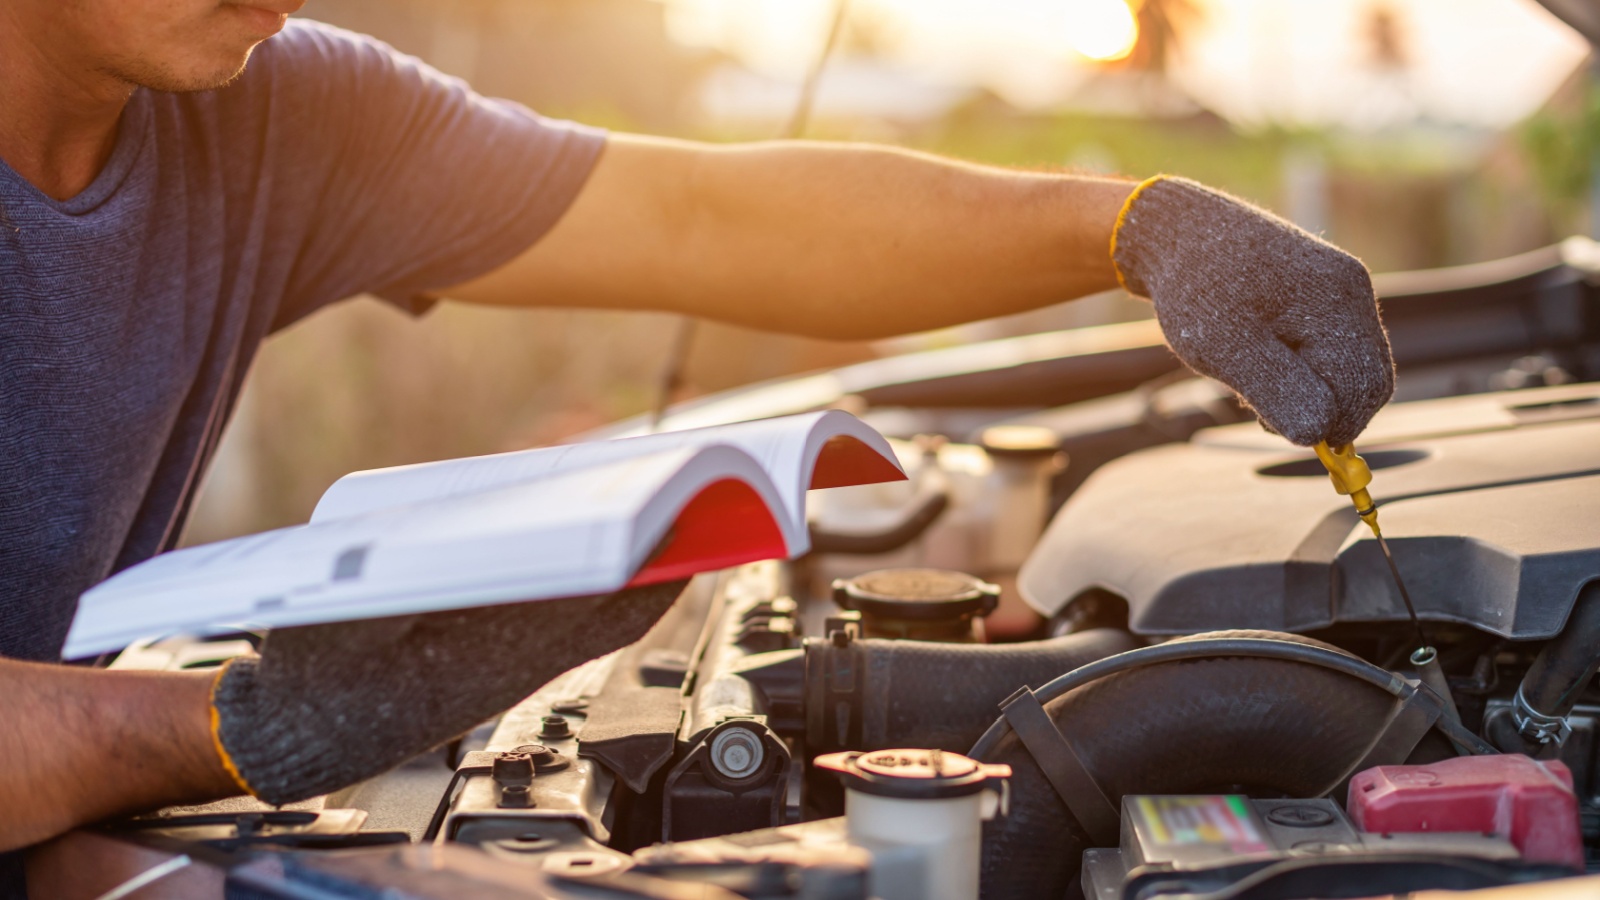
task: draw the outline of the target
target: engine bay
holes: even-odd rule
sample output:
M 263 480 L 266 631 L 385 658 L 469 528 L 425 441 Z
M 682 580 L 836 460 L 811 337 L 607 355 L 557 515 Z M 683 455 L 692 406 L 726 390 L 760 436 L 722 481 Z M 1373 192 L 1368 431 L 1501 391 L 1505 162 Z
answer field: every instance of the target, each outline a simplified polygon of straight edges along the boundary
M 890 435 L 911 480 L 814 495 L 811 555 L 699 576 L 644 641 L 563 675 L 490 724 L 387 775 L 303 805 L 278 810 L 241 800 L 138 817 L 97 832 L 99 863 L 114 868 L 118 852 L 185 854 L 220 873 L 226 897 L 775 897 L 967 900 L 971 898 L 1346 897 L 1529 884 L 1600 871 L 1600 688 L 1600 294 L 1570 248 L 1380 288 L 1401 374 L 1401 396 L 1360 439 L 1396 558 L 1436 657 L 1417 658 L 1408 614 L 1376 545 L 1313 455 L 1261 430 L 1218 384 L 1182 376 L 1146 323 L 855 366 L 817 382 L 764 386 L 679 411 L 679 425 L 838 403 Z M 226 640 L 167 638 L 129 648 L 114 667 L 194 670 L 252 650 L 255 635 Z

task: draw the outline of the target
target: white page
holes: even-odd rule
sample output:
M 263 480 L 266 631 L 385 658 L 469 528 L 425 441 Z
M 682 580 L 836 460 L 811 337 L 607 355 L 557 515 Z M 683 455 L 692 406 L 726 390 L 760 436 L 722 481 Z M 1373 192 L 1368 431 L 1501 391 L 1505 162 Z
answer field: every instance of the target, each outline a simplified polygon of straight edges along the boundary
M 668 450 L 492 490 L 280 530 L 167 553 L 122 572 L 83 595 L 63 653 L 69 660 L 117 649 L 141 637 L 179 632 L 218 633 L 244 627 L 272 627 L 385 616 L 614 591 L 626 585 L 667 533 L 683 506 L 709 484 L 732 477 L 749 485 L 777 516 L 790 556 L 808 549 L 804 524 L 785 520 L 780 493 L 753 458 L 735 447 L 715 446 Z
M 862 442 L 899 468 L 895 455 L 882 435 L 855 417 L 838 409 L 811 413 L 599 442 L 583 443 L 358 472 L 341 478 L 324 494 L 311 518 L 313 523 L 524 482 L 560 472 L 675 448 L 727 444 L 744 450 L 767 471 L 783 499 L 789 518 L 801 517 L 805 492 L 811 481 L 812 466 L 827 439 L 844 434 Z

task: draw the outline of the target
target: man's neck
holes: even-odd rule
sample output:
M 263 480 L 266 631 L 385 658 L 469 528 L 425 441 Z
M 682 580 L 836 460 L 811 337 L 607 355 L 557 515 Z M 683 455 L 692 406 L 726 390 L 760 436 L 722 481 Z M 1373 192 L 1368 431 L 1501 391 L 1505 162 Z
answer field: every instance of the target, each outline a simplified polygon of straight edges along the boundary
M 88 187 L 108 161 L 115 145 L 119 118 L 132 93 L 133 85 L 73 60 L 70 56 L 46 50 L 28 36 L 38 34 L 38 23 L 16 21 L 15 4 L 0 4 L 0 107 L 0 159 L 45 194 L 64 201 Z

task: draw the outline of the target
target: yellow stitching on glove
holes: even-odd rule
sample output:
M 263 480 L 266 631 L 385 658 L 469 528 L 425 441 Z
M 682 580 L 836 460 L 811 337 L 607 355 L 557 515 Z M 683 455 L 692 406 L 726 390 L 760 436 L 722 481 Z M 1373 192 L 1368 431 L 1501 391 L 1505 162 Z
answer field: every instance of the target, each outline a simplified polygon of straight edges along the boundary
M 1162 173 L 1149 178 L 1138 184 L 1126 199 L 1117 216 L 1110 239 L 1110 255 L 1115 275 L 1120 286 L 1126 291 L 1133 293 L 1129 288 L 1124 274 L 1115 260 L 1118 236 L 1127 218 L 1134 203 L 1145 189 L 1157 182 L 1168 177 Z
M 230 659 L 220 667 L 213 680 L 209 694 L 209 706 L 210 734 L 214 748 L 224 768 L 238 787 L 245 793 L 253 797 L 257 794 L 243 777 L 223 744 L 220 734 L 220 714 L 216 705 L 215 694 L 229 666 L 234 661 Z

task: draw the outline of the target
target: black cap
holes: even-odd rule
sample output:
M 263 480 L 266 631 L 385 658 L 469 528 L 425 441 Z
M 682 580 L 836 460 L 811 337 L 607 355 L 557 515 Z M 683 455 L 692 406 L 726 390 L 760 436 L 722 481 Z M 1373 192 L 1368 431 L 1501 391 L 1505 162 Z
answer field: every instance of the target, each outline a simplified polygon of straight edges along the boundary
M 996 607 L 1000 588 L 974 576 L 954 571 L 926 568 L 899 568 L 873 571 L 850 579 L 840 579 L 834 583 L 835 601 L 844 609 L 861 611 L 864 615 L 903 620 L 944 620 L 988 614 Z

